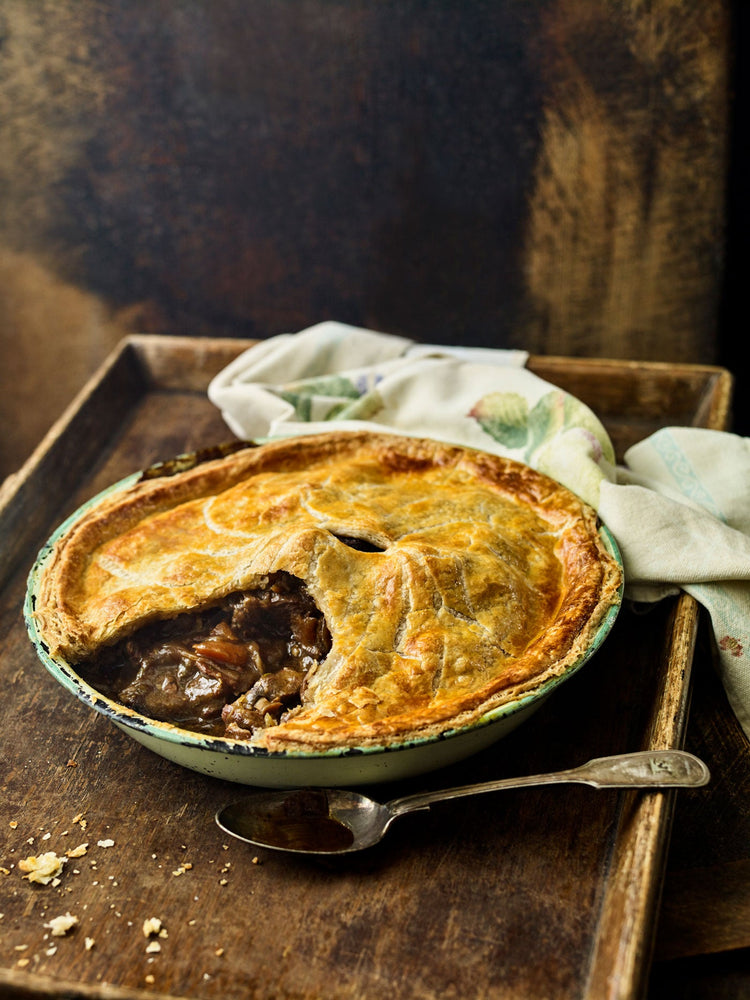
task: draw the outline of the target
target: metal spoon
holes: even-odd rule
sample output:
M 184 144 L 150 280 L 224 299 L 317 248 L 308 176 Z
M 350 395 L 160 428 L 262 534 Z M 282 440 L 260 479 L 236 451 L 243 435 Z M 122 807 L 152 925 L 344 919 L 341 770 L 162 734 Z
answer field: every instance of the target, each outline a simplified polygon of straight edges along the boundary
M 700 759 L 682 750 L 655 750 L 622 754 L 594 759 L 578 767 L 551 773 L 511 778 L 410 795 L 382 804 L 354 791 L 331 788 L 261 791 L 220 809 L 215 818 L 219 827 L 232 836 L 257 846 L 297 853 L 330 855 L 355 852 L 379 842 L 394 819 L 416 810 L 428 809 L 431 803 L 482 793 L 522 787 L 560 783 L 582 783 L 598 788 L 640 788 L 699 787 L 710 780 L 710 770 Z

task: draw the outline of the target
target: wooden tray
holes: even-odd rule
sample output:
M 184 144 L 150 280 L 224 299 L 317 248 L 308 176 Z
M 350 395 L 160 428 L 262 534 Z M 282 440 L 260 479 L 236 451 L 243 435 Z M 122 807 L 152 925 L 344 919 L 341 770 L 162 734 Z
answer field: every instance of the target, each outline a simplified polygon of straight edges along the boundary
M 64 692 L 41 667 L 25 634 L 21 613 L 26 575 L 38 549 L 61 519 L 98 489 L 153 462 L 231 439 L 221 418 L 204 394 L 209 379 L 249 344 L 245 341 L 139 336 L 126 339 L 0 494 L 0 665 L 3 750 L 0 826 L 0 993 L 18 996 L 248 998 L 363 1000 L 373 998 L 631 998 L 644 993 L 674 799 L 673 793 L 601 792 L 574 786 L 509 792 L 449 803 L 399 822 L 378 849 L 343 861 L 322 863 L 229 844 L 212 821 L 216 808 L 243 790 L 182 769 L 152 754 Z M 684 596 L 641 616 L 626 607 L 603 651 L 527 724 L 488 752 L 420 781 L 431 787 L 570 766 L 610 752 L 681 745 L 686 721 L 691 661 L 698 617 L 694 601 Z M 664 424 L 726 426 L 732 377 L 719 368 L 531 357 L 528 367 L 589 403 L 605 421 L 619 451 Z M 59 885 L 36 886 L 23 879 L 17 862 L 50 849 L 60 853 L 87 842 L 87 853 L 66 863 Z M 167 934 L 151 952 L 141 926 L 147 918 L 160 917 Z M 53 937 L 45 923 L 68 911 L 79 921 L 65 937 Z M 417 786 L 379 789 L 384 798 Z

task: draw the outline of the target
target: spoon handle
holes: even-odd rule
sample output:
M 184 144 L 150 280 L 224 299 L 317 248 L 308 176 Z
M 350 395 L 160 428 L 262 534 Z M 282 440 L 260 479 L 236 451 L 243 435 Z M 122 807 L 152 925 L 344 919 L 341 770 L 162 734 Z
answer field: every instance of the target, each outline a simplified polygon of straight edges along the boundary
M 597 758 L 575 768 L 550 773 L 516 777 L 410 795 L 388 802 L 388 810 L 395 816 L 427 807 L 432 803 L 482 793 L 514 788 L 560 783 L 583 783 L 595 787 L 643 788 L 698 787 L 706 784 L 710 778 L 709 768 L 700 759 L 689 753 L 677 750 L 655 750 L 636 752 Z

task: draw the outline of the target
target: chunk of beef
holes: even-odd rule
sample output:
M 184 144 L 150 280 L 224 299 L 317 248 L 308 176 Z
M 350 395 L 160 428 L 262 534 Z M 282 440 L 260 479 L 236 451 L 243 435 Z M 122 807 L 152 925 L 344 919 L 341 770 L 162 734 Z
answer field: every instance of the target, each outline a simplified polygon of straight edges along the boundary
M 134 680 L 119 692 L 119 701 L 150 717 L 178 722 L 192 718 L 209 719 L 219 715 L 228 695 L 220 678 L 209 676 L 199 670 L 192 664 L 179 657 L 175 660 L 158 662 L 147 657 L 142 663 Z
M 135 678 L 119 692 L 119 698 L 125 704 L 156 719 L 181 721 L 196 717 L 204 720 L 219 717 L 224 704 L 252 685 L 261 675 L 261 664 L 257 645 L 236 642 L 224 623 L 218 623 L 205 638 L 192 642 L 168 642 L 152 647 L 148 642 L 140 649 L 135 641 L 129 645 L 131 656 L 137 657 L 138 669 Z

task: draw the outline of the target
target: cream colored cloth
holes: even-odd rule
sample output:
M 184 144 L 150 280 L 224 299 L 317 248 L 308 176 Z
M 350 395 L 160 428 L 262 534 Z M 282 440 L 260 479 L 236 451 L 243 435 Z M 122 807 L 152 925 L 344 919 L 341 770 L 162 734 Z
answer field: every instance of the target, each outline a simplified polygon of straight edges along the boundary
M 625 568 L 627 598 L 652 603 L 681 589 L 693 595 L 708 610 L 714 627 L 726 693 L 745 731 L 750 737 L 750 441 L 724 432 L 674 427 L 659 431 L 627 451 L 624 467 L 616 467 L 612 445 L 601 422 L 585 404 L 525 369 L 525 352 L 421 345 L 405 339 L 327 321 L 299 333 L 269 338 L 244 353 L 214 378 L 207 393 L 235 434 L 246 439 L 288 436 L 351 427 L 430 437 L 514 457 L 557 479 L 597 509 L 619 544 Z
M 730 703 L 746 735 L 750 738 L 750 440 L 733 434 L 705 429 L 672 427 L 657 432 L 626 451 L 624 468 L 619 468 L 614 482 L 603 481 L 597 509 L 621 547 L 626 575 L 626 594 L 634 600 L 651 602 L 680 589 L 690 594 L 708 610 L 716 640 L 723 683 Z

